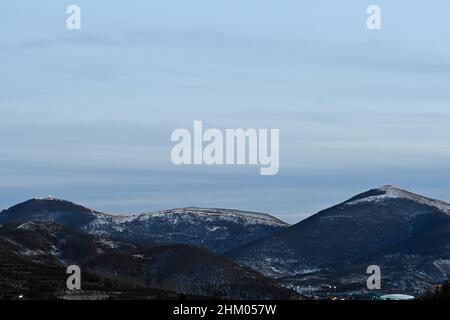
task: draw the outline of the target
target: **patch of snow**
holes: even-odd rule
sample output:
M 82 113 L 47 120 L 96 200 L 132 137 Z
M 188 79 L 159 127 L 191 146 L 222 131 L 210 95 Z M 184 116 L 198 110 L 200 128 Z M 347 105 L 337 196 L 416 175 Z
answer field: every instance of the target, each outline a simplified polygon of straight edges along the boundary
M 46 253 L 41 250 L 33 250 L 27 249 L 19 253 L 22 255 L 31 256 L 46 255 Z
M 115 218 L 116 222 L 121 223 L 127 223 L 135 221 L 140 215 L 123 215 L 119 216 L 116 216 Z
M 28 230 L 33 230 L 35 226 L 35 223 L 32 221 L 28 221 L 18 226 L 17 229 Z
M 22 245 L 21 245 L 15 241 L 9 238 L 6 238 L 3 240 L 17 247 L 22 247 Z
M 111 240 L 107 239 L 101 239 L 100 242 L 106 246 L 110 247 L 108 248 L 116 249 L 120 247 L 119 244 Z
M 282 272 L 282 271 L 272 266 L 269 266 L 270 270 L 275 273 L 281 274 Z
M 52 243 L 50 246 L 50 254 L 54 256 L 60 256 L 60 253 L 56 246 L 55 247 Z
M 435 260 L 433 263 L 439 271 L 447 277 L 450 273 L 450 260 L 448 259 L 438 259 L 440 260 Z
M 208 231 L 213 232 L 214 232 L 218 230 L 223 228 L 222 227 L 216 226 L 212 227 L 207 227 Z

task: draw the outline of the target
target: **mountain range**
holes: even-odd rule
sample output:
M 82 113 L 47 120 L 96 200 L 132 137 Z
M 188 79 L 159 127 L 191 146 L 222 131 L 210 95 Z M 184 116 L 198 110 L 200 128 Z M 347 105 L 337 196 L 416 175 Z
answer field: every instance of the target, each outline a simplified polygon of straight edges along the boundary
M 106 236 L 126 241 L 131 241 L 143 245 L 156 245 L 181 243 L 195 245 L 211 251 L 221 253 L 231 250 L 251 241 L 273 234 L 288 227 L 289 225 L 267 214 L 224 209 L 184 208 L 132 215 L 113 215 L 92 210 L 71 202 L 52 198 L 45 198 L 41 199 L 31 199 L 0 212 L 0 225 L 14 222 L 21 223 L 28 221 L 42 221 L 58 223 L 69 228 L 100 236 Z
M 95 211 L 68 201 L 50 198 L 29 200 L 0 212 L 0 287 L 7 288 L 0 295 L 8 298 L 22 291 L 36 297 L 67 298 L 74 294 L 66 291 L 64 267 L 70 264 L 80 265 L 86 278 L 83 288 L 93 296 L 156 298 L 177 298 L 180 294 L 190 297 L 202 297 L 226 299 L 300 299 L 314 296 L 330 289 L 349 294 L 365 289 L 368 265 L 380 265 L 382 289 L 386 292 L 400 292 L 418 295 L 450 277 L 450 204 L 418 195 L 393 186 L 388 185 L 364 192 L 293 225 L 289 225 L 267 214 L 225 209 L 184 208 L 132 215 L 114 215 Z

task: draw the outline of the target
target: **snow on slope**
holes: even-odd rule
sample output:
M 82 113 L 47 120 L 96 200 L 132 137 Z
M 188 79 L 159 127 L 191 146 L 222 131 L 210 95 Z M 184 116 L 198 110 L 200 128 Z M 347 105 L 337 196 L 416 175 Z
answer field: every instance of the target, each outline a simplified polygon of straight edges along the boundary
M 406 199 L 425 205 L 433 207 L 447 214 L 450 214 L 450 204 L 443 201 L 424 197 L 390 185 L 387 185 L 374 190 L 381 192 L 378 194 L 369 196 L 344 203 L 348 206 L 366 202 L 380 202 L 387 199 L 392 199 L 401 198 Z
M 279 226 L 289 226 L 286 223 L 271 216 L 266 214 L 227 209 L 205 208 L 189 207 L 191 208 L 179 208 L 147 213 L 142 214 L 138 216 L 130 217 L 130 216 L 121 218 L 120 221 L 130 222 L 136 220 L 144 220 L 159 217 L 164 217 L 170 220 L 174 223 L 177 223 L 182 217 L 186 218 L 190 217 L 191 219 L 198 218 L 202 218 L 208 221 L 219 220 L 223 221 L 227 220 L 244 219 L 244 224 L 261 224 Z

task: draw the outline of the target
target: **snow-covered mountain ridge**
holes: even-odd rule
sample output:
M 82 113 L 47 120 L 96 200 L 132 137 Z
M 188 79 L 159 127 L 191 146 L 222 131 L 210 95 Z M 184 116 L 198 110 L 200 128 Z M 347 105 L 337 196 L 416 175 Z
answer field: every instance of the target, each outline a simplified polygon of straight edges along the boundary
M 68 201 L 52 198 L 39 199 L 35 198 L 22 203 L 0 212 L 0 224 L 15 222 L 22 223 L 29 221 L 41 221 L 58 223 L 68 227 L 100 236 L 134 242 L 144 245 L 150 245 L 184 243 L 196 245 L 217 252 L 224 252 L 243 244 L 274 233 L 289 226 L 289 225 L 274 217 L 266 214 L 227 209 L 207 208 L 183 208 L 129 215 L 117 215 L 99 212 Z
M 433 207 L 450 215 L 450 204 L 441 200 L 433 199 L 422 196 L 416 194 L 402 189 L 391 185 L 385 185 L 372 191 L 379 191 L 379 194 L 371 195 L 358 199 L 354 200 L 350 200 L 344 204 L 348 206 L 354 205 L 358 203 L 369 202 L 373 201 L 378 202 L 388 199 L 396 199 L 400 198 L 410 200 L 415 202 L 421 204 L 428 206 Z

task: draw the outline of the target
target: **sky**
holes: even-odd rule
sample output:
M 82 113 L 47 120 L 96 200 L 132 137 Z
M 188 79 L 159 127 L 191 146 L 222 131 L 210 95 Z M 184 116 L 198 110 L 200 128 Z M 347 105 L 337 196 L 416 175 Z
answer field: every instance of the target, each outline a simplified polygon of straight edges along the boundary
M 52 195 L 110 213 L 137 213 L 185 206 L 220 207 L 265 212 L 292 223 L 371 188 L 387 184 L 393 184 L 423 195 L 450 201 L 450 30 L 448 19 L 450 5 L 448 1 L 276 1 L 261 0 L 175 1 L 32 1 L 14 0 L 0 3 L 0 210 L 33 197 Z M 280 128 L 280 170 L 276 176 L 259 176 L 259 166 L 174 166 L 170 159 L 172 131 L 179 128 L 193 129 L 194 120 L 201 120 L 206 128 Z M 66 7 L 72 4 L 81 7 L 81 30 L 68 31 L 66 27 Z M 366 8 L 373 3 L 381 8 L 381 30 L 368 31 Z

